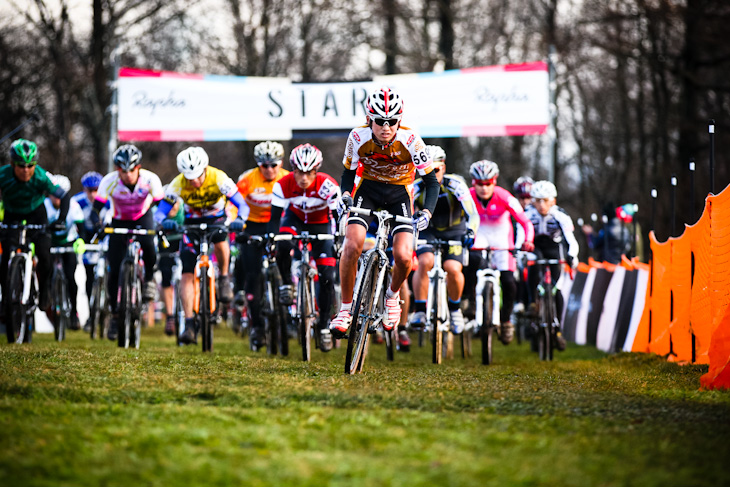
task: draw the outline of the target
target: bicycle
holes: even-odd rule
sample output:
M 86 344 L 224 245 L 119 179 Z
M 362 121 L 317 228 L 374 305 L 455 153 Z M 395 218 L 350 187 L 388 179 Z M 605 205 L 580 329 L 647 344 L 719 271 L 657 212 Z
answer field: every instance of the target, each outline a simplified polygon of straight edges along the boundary
M 106 242 L 101 244 L 86 244 L 86 252 L 97 252 L 100 254 L 94 268 L 94 280 L 92 286 L 91 294 L 89 297 L 89 309 L 90 337 L 92 340 L 104 338 L 108 334 L 109 319 L 111 315 L 110 305 L 107 294 L 108 279 L 107 274 L 108 268 L 105 254 L 107 250 Z M 94 242 L 98 239 L 96 235 L 91 241 Z
M 199 223 L 195 224 L 187 223 L 183 225 L 183 233 L 187 235 L 192 233 L 200 236 L 200 244 L 193 273 L 194 277 L 194 290 L 193 307 L 194 317 L 200 331 L 203 352 L 211 352 L 213 348 L 213 326 L 217 321 L 216 276 L 215 267 L 210 259 L 211 239 L 217 232 L 223 231 L 228 232 L 228 224 L 217 224 Z M 185 330 L 183 326 L 178 335 L 178 339 Z
M 475 293 L 476 297 L 476 327 L 479 331 L 482 344 L 482 365 L 489 365 L 493 363 L 493 338 L 500 323 L 501 286 L 500 273 L 493 261 L 494 252 L 500 250 L 514 252 L 514 249 L 500 249 L 488 248 L 486 249 L 471 249 L 475 251 L 481 251 L 484 268 L 477 270 L 477 281 Z
M 363 208 L 350 207 L 350 212 L 364 216 L 374 215 L 378 221 L 378 228 L 374 247 L 366 252 L 362 257 L 362 263 L 359 267 L 354 288 L 354 305 L 352 309 L 352 323 L 349 334 L 345 365 L 345 374 L 352 374 L 362 372 L 369 336 L 382 329 L 384 314 L 385 289 L 388 284 L 387 279 L 391 266 L 386 250 L 392 221 L 411 225 L 413 222 L 411 218 L 391 214 L 384 210 L 375 211 Z M 394 354 L 396 339 L 396 327 L 390 332 L 384 333 L 388 357 L 391 361 Z
M 56 341 L 63 341 L 65 338 L 66 330 L 70 328 L 72 317 L 72 306 L 71 299 L 76 299 L 76 296 L 69 296 L 69 290 L 66 276 L 63 269 L 63 262 L 60 256 L 67 253 L 76 253 L 73 247 L 67 246 L 58 246 L 50 248 L 53 261 L 53 270 L 51 276 L 51 282 L 50 305 L 52 312 L 53 318 L 52 322 Z
M 4 249 L 12 254 L 9 261 L 7 278 L 5 290 L 8 296 L 3 296 L 3 300 L 8 299 L 9 304 L 6 308 L 6 332 L 8 343 L 31 343 L 34 324 L 34 315 L 38 300 L 38 281 L 35 273 L 33 260 L 35 253 L 33 244 L 26 242 L 28 230 L 46 231 L 46 224 L 28 224 L 24 221 L 20 223 L 8 225 L 1 224 L 0 228 L 19 232 L 18 242 L 12 249 Z
M 301 258 L 295 263 L 298 267 L 298 277 L 295 312 L 291 317 L 297 328 L 302 349 L 302 359 L 308 363 L 311 359 L 311 339 L 313 329 L 316 348 L 320 347 L 320 330 L 314 326 L 317 316 L 317 307 L 315 301 L 315 285 L 314 278 L 317 274 L 317 269 L 311 265 L 309 245 L 313 241 L 334 240 L 335 236 L 331 234 L 311 234 L 307 231 L 303 231 L 298 235 L 281 235 L 301 243 Z M 320 313 L 329 312 L 329 310 L 320 310 Z
M 441 364 L 448 341 L 450 321 L 450 314 L 448 308 L 448 299 L 446 281 L 446 272 L 442 266 L 442 255 L 444 247 L 455 246 L 462 247 L 462 241 L 436 239 L 431 241 L 423 240 L 417 240 L 418 245 L 429 245 L 433 247 L 434 261 L 432 269 L 428 272 L 429 282 L 426 306 L 426 330 L 431 333 L 432 353 L 432 363 Z M 462 341 L 462 353 L 464 353 L 464 345 Z
M 264 322 L 265 339 L 268 354 L 275 355 L 279 352 L 284 356 L 288 356 L 289 350 L 288 324 L 290 320 L 288 305 L 281 303 L 279 292 L 280 287 L 283 283 L 276 261 L 276 242 L 291 239 L 291 234 L 267 234 L 265 235 L 252 235 L 248 237 L 249 240 L 260 243 L 264 248 L 262 260 L 262 274 L 264 281 L 264 289 L 261 306 L 261 315 Z
M 133 229 L 114 227 L 107 227 L 102 231 L 106 234 L 128 235 L 127 252 L 120 265 L 119 284 L 117 297 L 118 313 L 121 318 L 118 328 L 117 344 L 121 348 L 139 348 L 141 335 L 141 318 L 146 306 L 142 298 L 142 286 L 144 279 L 144 269 L 141 244 L 138 240 L 138 236 L 151 236 L 161 234 L 155 230 L 137 228 Z
M 528 258 L 528 265 L 536 265 L 539 278 L 535 297 L 536 309 L 536 314 L 533 318 L 532 324 L 533 336 L 540 360 L 549 361 L 553 360 L 553 353 L 557 345 L 557 335 L 560 331 L 560 323 L 556 309 L 556 295 L 559 289 L 552 284 L 550 265 L 562 265 L 567 262 L 562 259 L 546 259 L 534 254 Z

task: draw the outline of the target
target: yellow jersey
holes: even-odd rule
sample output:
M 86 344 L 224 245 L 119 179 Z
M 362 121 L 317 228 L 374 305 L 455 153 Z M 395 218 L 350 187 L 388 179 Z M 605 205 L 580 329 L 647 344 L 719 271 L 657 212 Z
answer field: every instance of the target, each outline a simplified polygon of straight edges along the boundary
M 226 201 L 234 196 L 237 191 L 236 185 L 226 173 L 219 169 L 210 166 L 206 167 L 206 177 L 201 187 L 195 188 L 190 181 L 180 174 L 168 185 L 166 193 L 168 199 L 174 201 L 174 196 L 179 196 L 184 204 L 186 218 L 220 217 L 224 215 Z
M 244 172 L 241 176 L 237 184 L 238 191 L 241 193 L 248 208 L 248 214 L 243 214 L 246 210 L 240 215 L 243 220 L 260 223 L 266 223 L 270 221 L 273 188 L 276 183 L 290 172 L 280 167 L 274 179 L 270 181 L 265 180 L 260 169 L 257 167 Z

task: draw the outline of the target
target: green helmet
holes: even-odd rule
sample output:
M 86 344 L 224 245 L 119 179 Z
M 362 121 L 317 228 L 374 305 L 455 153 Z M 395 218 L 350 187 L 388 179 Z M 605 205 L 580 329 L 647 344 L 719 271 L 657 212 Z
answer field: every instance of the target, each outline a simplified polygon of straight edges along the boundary
M 28 164 L 37 163 L 38 151 L 36 143 L 23 139 L 17 139 L 10 145 L 10 155 L 11 161 L 15 163 Z

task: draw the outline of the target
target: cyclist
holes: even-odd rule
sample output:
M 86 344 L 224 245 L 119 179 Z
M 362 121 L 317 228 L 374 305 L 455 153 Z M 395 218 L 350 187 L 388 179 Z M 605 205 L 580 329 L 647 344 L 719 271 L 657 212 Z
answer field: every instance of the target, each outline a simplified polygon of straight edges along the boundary
M 340 187 L 331 176 L 318 171 L 324 159 L 322 153 L 317 147 L 307 143 L 294 148 L 290 155 L 290 163 L 293 171 L 278 181 L 274 186 L 269 231 L 297 234 L 305 230 L 312 234 L 333 234 L 331 211 L 336 209 L 340 198 Z M 335 266 L 334 240 L 312 241 L 312 254 L 315 258 L 319 277 L 319 289 L 317 299 L 320 311 L 319 322 L 321 340 L 320 347 L 323 352 L 332 350 L 332 337 L 328 327 L 331 316 L 331 309 L 334 302 Z M 280 292 L 280 298 L 284 304 L 291 304 L 293 297 L 291 273 L 291 243 L 283 241 L 278 246 L 277 259 L 283 282 Z
M 426 230 L 437 201 L 439 184 L 432 167 L 432 162 L 422 138 L 409 128 L 401 126 L 403 103 L 398 93 L 388 87 L 382 87 L 369 95 L 366 106 L 367 124 L 353 129 L 349 134 L 343 161 L 345 167 L 341 181 L 343 196 L 340 201 L 342 211 L 355 198 L 356 207 L 374 209 L 383 208 L 393 214 L 412 218 L 419 231 Z M 358 258 L 361 254 L 367 228 L 374 217 L 365 218 L 354 214 L 349 217 L 344 245 L 340 261 L 340 274 L 342 303 L 337 316 L 331 323 L 330 328 L 337 338 L 345 336 L 352 320 L 351 310 Z M 389 332 L 401 320 L 401 310 L 398 292 L 411 270 L 413 249 L 412 240 L 413 225 L 395 224 L 392 230 L 394 264 L 390 288 L 386 290 L 384 329 Z M 423 209 L 412 215 L 412 193 L 408 187 L 414 183 L 416 172 L 421 176 L 425 187 Z
M 529 207 L 526 213 L 535 228 L 535 248 L 545 259 L 567 259 L 573 268 L 577 267 L 578 259 L 579 245 L 574 235 L 574 227 L 571 217 L 556 204 L 557 191 L 555 185 L 548 181 L 538 181 L 532 186 L 531 194 L 533 201 L 533 206 Z M 531 268 L 528 273 L 531 302 L 534 303 L 539 276 L 535 268 Z M 561 264 L 550 265 L 552 284 L 556 285 L 561 273 Z M 559 292 L 556 295 L 556 315 L 560 320 L 564 306 L 563 294 Z M 557 349 L 563 351 L 566 345 L 565 340 L 558 331 L 557 340 Z
M 4 206 L 4 224 L 14 224 L 25 222 L 29 224 L 47 224 L 48 220 L 44 202 L 46 196 L 52 195 L 60 199 L 58 220 L 50 225 L 51 232 L 63 230 L 69 209 L 71 195 L 62 188 L 51 181 L 43 168 L 38 165 L 38 149 L 36 143 L 23 139 L 17 139 L 10 146 L 10 165 L 0 167 L 0 190 L 2 194 Z M 34 243 L 37 260 L 36 271 L 39 284 L 39 308 L 46 311 L 49 304 L 49 287 L 52 262 L 50 252 L 51 238 L 48 232 L 28 231 L 27 241 Z M 8 265 L 10 258 L 10 249 L 18 244 L 18 232 L 7 232 L 2 238 L 3 251 L 0 266 L 0 284 L 3 290 L 3 296 L 9 296 L 5 289 Z M 8 300 L 3 299 L 3 308 L 7 310 Z
M 431 242 L 435 240 L 463 240 L 466 247 L 470 247 L 479 224 L 479 216 L 465 180 L 460 176 L 453 174 L 446 174 L 445 153 L 441 146 L 431 145 L 427 147 L 433 160 L 434 171 L 440 186 L 438 200 L 429 227 L 418 237 Z M 463 262 L 463 247 L 459 246 L 449 246 L 443 257 L 443 269 L 447 272 L 446 279 L 450 320 L 453 332 L 459 334 L 463 332 L 465 324 L 463 315 L 460 308 L 462 291 L 464 287 Z M 434 267 L 434 249 L 430 243 L 417 248 L 418 267 L 413 276 L 413 286 L 415 311 L 410 324 L 415 327 L 422 327 L 426 320 L 426 304 L 429 283 L 428 272 Z M 423 207 L 424 191 L 423 181 L 416 181 L 415 207 L 419 208 Z
M 499 170 L 498 165 L 493 161 L 481 160 L 471 164 L 470 171 L 473 183 L 470 192 L 480 217 L 480 224 L 476 234 L 474 248 L 481 249 L 489 247 L 499 249 L 493 255 L 493 261 L 500 272 L 500 280 L 502 291 L 502 305 L 500 311 L 500 320 L 499 337 L 503 344 L 510 344 L 514 335 L 514 327 L 510 319 L 516 295 L 516 284 L 514 274 L 516 267 L 515 257 L 507 250 L 513 248 L 515 243 L 510 216 L 522 226 L 525 234 L 525 241 L 521 246 L 522 250 L 533 251 L 534 229 L 516 198 L 503 188 L 496 186 Z M 467 289 L 471 290 L 475 289 L 476 271 L 483 265 L 481 252 L 470 252 Z
M 251 235 L 262 235 L 266 233 L 271 214 L 271 203 L 274 184 L 289 173 L 282 165 L 284 154 L 284 146 L 278 142 L 267 141 L 257 144 L 254 148 L 254 158 L 258 166 L 245 172 L 240 177 L 237 184 L 238 191 L 244 198 L 244 208 L 240 216 L 246 223 L 246 234 Z M 236 304 L 240 306 L 244 304 L 243 292 L 247 293 L 250 315 L 250 339 L 253 349 L 258 350 L 263 344 L 262 323 L 260 302 L 262 294 L 261 275 L 262 246 L 246 243 L 241 243 L 241 251 L 235 267 Z
M 513 186 L 513 195 L 516 197 L 523 209 L 526 209 L 531 203 L 531 189 L 534 183 L 533 179 L 527 176 L 523 176 L 518 178 L 515 182 Z
M 173 269 L 176 260 L 175 255 L 179 249 L 179 245 L 182 235 L 178 233 L 168 233 L 166 237 L 170 246 L 165 248 L 162 244 L 162 242 L 158 242 L 158 268 L 161 274 L 161 292 L 164 305 L 166 318 L 164 331 L 166 335 L 171 336 L 175 334 L 174 295 L 174 290 L 172 286 Z M 175 221 L 179 226 L 183 226 L 184 220 L 183 201 L 178 197 L 170 210 L 168 218 Z M 167 186 L 163 186 L 163 190 L 167 191 Z
M 116 169 L 102 178 L 94 202 L 92 218 L 98 221 L 100 212 L 111 201 L 113 209 L 113 215 L 110 226 L 120 228 L 131 228 L 154 229 L 155 223 L 150 208 L 164 197 L 160 178 L 154 173 L 141 167 L 142 153 L 135 145 L 127 144 L 117 148 L 112 157 Z M 110 234 L 108 242 L 107 258 L 108 266 L 108 296 L 112 312 L 108 334 L 109 340 L 116 340 L 118 320 L 117 304 L 120 265 L 126 254 L 128 235 Z M 143 299 L 147 301 L 154 301 L 156 294 L 156 284 L 153 278 L 157 255 L 154 236 L 139 236 L 138 240 L 142 248 L 144 265 L 144 276 Z
M 91 171 L 84 174 L 80 179 L 84 190 L 72 196 L 72 201 L 76 202 L 82 210 L 84 217 L 84 221 L 80 235 L 86 243 L 90 242 L 97 228 L 92 217 L 93 207 L 99 185 L 103 177 L 99 172 Z M 87 252 L 83 254 L 82 259 L 85 268 L 86 276 L 86 296 L 91 296 L 94 278 L 94 268 L 100 255 L 96 252 Z M 111 206 L 108 201 L 98 217 L 104 222 Z M 90 324 L 88 320 L 84 327 L 84 331 L 90 332 Z
M 202 147 L 190 147 L 177 154 L 177 167 L 180 172 L 168 186 L 165 199 L 158 206 L 154 218 L 166 231 L 177 232 L 180 228 L 177 222 L 169 218 L 170 211 L 178 197 L 183 200 L 185 215 L 185 223 L 197 224 L 204 223 L 213 225 L 225 223 L 227 219 L 225 208 L 227 200 L 233 203 L 241 215 L 244 202 L 232 179 L 221 170 L 209 165 L 209 156 Z M 193 235 L 184 235 L 180 245 L 180 257 L 182 265 L 182 274 L 180 286 L 185 316 L 185 329 L 180 340 L 185 344 L 197 344 L 197 325 L 194 319 L 193 305 L 194 293 L 194 271 L 200 239 Z M 217 260 L 219 272 L 218 281 L 218 299 L 224 303 L 232 302 L 233 296 L 229 275 L 230 251 L 227 232 L 219 231 L 211 239 L 214 245 L 214 254 Z M 243 220 L 239 217 L 230 222 L 229 229 L 234 232 L 241 231 L 244 225 Z
M 65 227 L 61 230 L 53 232 L 51 236 L 52 246 L 73 246 L 75 250 L 83 241 L 79 236 L 84 224 L 84 214 L 77 202 L 72 197 L 65 222 Z M 73 330 L 81 329 L 77 311 L 77 302 L 78 288 L 75 277 L 78 258 L 76 253 L 66 253 L 58 255 L 62 262 L 63 270 L 67 283 L 70 299 L 72 320 L 68 327 Z M 55 222 L 59 218 L 61 201 L 57 196 L 51 195 L 46 198 L 44 202 L 49 222 Z M 66 176 L 47 173 L 53 184 L 57 185 L 67 192 L 71 189 L 71 182 Z

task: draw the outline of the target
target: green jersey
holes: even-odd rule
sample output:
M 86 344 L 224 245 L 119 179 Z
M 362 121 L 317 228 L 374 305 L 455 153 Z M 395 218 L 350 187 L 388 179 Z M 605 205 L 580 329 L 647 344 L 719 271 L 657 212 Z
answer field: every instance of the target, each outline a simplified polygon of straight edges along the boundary
M 20 214 L 31 213 L 44 203 L 45 198 L 49 195 L 61 196 L 63 192 L 60 188 L 52 183 L 44 169 L 36 165 L 34 173 L 29 182 L 21 182 L 14 175 L 13 164 L 0 167 L 0 188 L 4 205 L 5 212 Z

